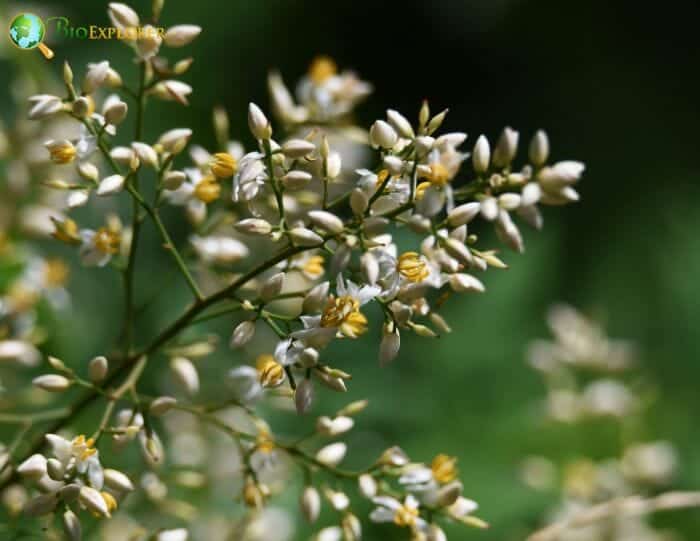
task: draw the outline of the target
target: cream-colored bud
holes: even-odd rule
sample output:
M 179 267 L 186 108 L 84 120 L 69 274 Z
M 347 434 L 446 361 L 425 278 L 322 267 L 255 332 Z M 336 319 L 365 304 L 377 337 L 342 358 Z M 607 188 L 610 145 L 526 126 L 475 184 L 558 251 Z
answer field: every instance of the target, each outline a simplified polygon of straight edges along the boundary
M 329 179 L 333 179 L 337 178 L 340 174 L 342 169 L 342 158 L 340 152 L 333 151 L 329 155 L 326 161 L 326 174 Z
M 306 313 L 314 313 L 321 309 L 327 299 L 330 285 L 327 281 L 316 285 L 308 292 L 303 301 L 302 310 Z
M 370 143 L 373 148 L 392 149 L 398 140 L 398 136 L 396 132 L 389 123 L 382 120 L 377 120 L 371 127 L 369 133 Z
M 311 180 L 313 176 L 309 173 L 304 171 L 296 170 L 292 170 L 283 176 L 281 180 L 284 185 L 287 189 L 293 190 L 297 190 L 305 187 Z
M 358 485 L 360 493 L 367 499 L 371 499 L 377 495 L 378 487 L 377 483 L 373 476 L 369 474 L 362 474 L 358 479 Z
M 421 158 L 428 155 L 433 148 L 435 144 L 435 138 L 428 136 L 420 136 L 415 139 L 415 146 L 416 152 L 419 158 Z
M 384 451 L 377 461 L 380 464 L 395 467 L 402 467 L 409 463 L 409 458 L 403 449 L 397 446 L 392 446 Z
M 498 197 L 498 201 L 499 207 L 508 211 L 515 210 L 520 207 L 521 203 L 521 198 L 520 194 L 510 192 L 502 194 Z
M 357 516 L 351 513 L 346 513 L 342 520 L 342 526 L 344 538 L 348 541 L 360 541 L 362 535 L 362 531 L 361 524 Z
M 437 507 L 447 507 L 455 503 L 462 494 L 463 488 L 462 483 L 458 481 L 453 481 L 440 488 L 437 494 L 436 501 Z
M 113 103 L 106 109 L 104 114 L 107 124 L 115 125 L 119 125 L 125 118 L 127 114 L 128 108 L 127 104 L 121 100 L 117 102 Z
M 284 272 L 279 272 L 268 279 L 263 285 L 260 290 L 260 297 L 264 302 L 268 302 L 280 294 L 284 284 L 285 276 Z
M 80 522 L 76 514 L 68 508 L 63 515 L 62 520 L 63 529 L 67 537 L 68 541 L 81 541 L 82 537 L 82 530 Z
M 150 59 L 158 53 L 162 42 L 162 38 L 160 34 L 154 26 L 147 24 L 142 27 L 137 40 L 136 45 L 141 58 L 146 59 Z M 181 100 L 176 97 L 177 101 Z M 166 80 L 166 88 L 168 82 Z
M 253 337 L 255 333 L 255 321 L 247 320 L 238 324 L 233 331 L 230 343 L 231 348 L 240 348 L 247 344 Z
M 162 134 L 159 139 L 158 142 L 166 152 L 173 154 L 178 154 L 184 149 L 192 135 L 192 130 L 188 128 L 177 128 L 168 131 Z
M 65 373 L 70 371 L 63 361 L 53 356 L 48 356 L 48 361 L 50 365 L 54 370 Z
M 341 219 L 329 212 L 321 210 L 313 210 L 308 212 L 308 215 L 312 223 L 318 227 L 330 233 L 336 234 L 341 233 L 344 229 L 344 225 Z
M 88 373 L 90 380 L 94 383 L 98 383 L 104 380 L 108 372 L 109 367 L 108 360 L 103 356 L 97 356 L 90 361 L 88 365 Z
M 138 158 L 141 162 L 154 168 L 158 168 L 158 156 L 156 152 L 152 146 L 142 142 L 132 142 L 131 147 Z
M 509 127 L 505 127 L 499 138 L 493 153 L 493 162 L 496 167 L 504 167 L 509 166 L 516 154 L 518 145 L 519 136 L 519 132 L 516 131 Z
M 312 380 L 308 379 L 303 379 L 297 386 L 294 396 L 296 409 L 299 414 L 306 414 L 311 408 L 314 398 L 314 388 Z
M 400 346 L 400 336 L 398 331 L 393 332 L 385 332 L 380 343 L 379 354 L 379 361 L 381 366 L 384 366 L 396 358 L 399 352 Z
M 489 221 L 495 220 L 498 216 L 499 209 L 498 202 L 494 197 L 487 197 L 481 201 L 480 206 L 480 211 L 483 218 Z
M 167 172 L 163 177 L 162 181 L 164 189 L 171 191 L 176 190 L 182 186 L 186 179 L 186 174 L 181 171 L 173 170 Z
M 90 110 L 90 102 L 84 97 L 80 97 L 74 101 L 71 107 L 72 112 L 76 117 L 81 118 L 86 118 Z
M 188 359 L 184 357 L 175 357 L 170 362 L 170 368 L 177 381 L 186 393 L 190 395 L 194 395 L 199 391 L 200 383 L 198 373 L 193 363 Z
M 189 57 L 179 61 L 174 64 L 173 68 L 173 72 L 177 75 L 182 75 L 187 72 L 192 65 L 194 61 L 193 57 Z
M 351 417 L 345 416 L 338 416 L 332 419 L 326 416 L 322 416 L 317 420 L 316 429 L 319 434 L 328 437 L 335 437 L 345 433 L 352 429 L 354 425 L 354 421 Z
M 123 473 L 117 470 L 111 469 L 104 469 L 104 482 L 106 486 L 119 492 L 130 492 L 134 490 L 133 482 Z
M 122 191 L 124 187 L 125 182 L 125 178 L 121 175 L 116 174 L 107 177 L 100 182 L 95 193 L 99 196 L 107 196 L 115 194 Z
M 485 288 L 482 282 L 474 276 L 464 273 L 455 273 L 450 276 L 449 283 L 452 289 L 457 292 L 484 292 Z
M 33 454 L 17 467 L 17 472 L 24 478 L 32 480 L 37 480 L 47 474 L 47 460 L 42 454 Z
M 300 500 L 300 505 L 304 518 L 310 523 L 314 523 L 318 518 L 321 508 L 321 499 L 318 490 L 312 486 L 306 486 L 303 491 Z
M 449 212 L 447 219 L 450 226 L 457 227 L 470 223 L 479 213 L 480 209 L 480 204 L 477 202 L 470 202 L 458 206 Z
M 190 43 L 201 33 L 202 29 L 200 26 L 189 24 L 181 24 L 169 28 L 165 33 L 163 39 L 166 46 L 171 47 L 182 47 L 187 45 Z
M 445 109 L 431 119 L 426 129 L 426 134 L 431 135 L 440 128 L 443 123 L 446 116 L 449 111 L 448 109 Z
M 524 245 L 521 233 L 506 210 L 501 210 L 496 221 L 496 230 L 499 236 L 511 249 L 520 253 L 524 252 Z
M 80 207 L 84 205 L 88 202 L 89 198 L 89 190 L 72 190 L 68 195 L 66 201 L 69 208 L 75 208 Z
M 240 221 L 233 226 L 238 231 L 242 233 L 261 235 L 268 235 L 272 231 L 272 227 L 270 223 L 262 219 L 251 218 Z
M 103 84 L 107 76 L 109 68 L 109 61 L 103 61 L 101 62 L 92 64 L 88 64 L 88 69 L 83 82 L 82 88 L 84 94 L 90 94 L 92 93 Z
M 55 458 L 49 458 L 46 462 L 46 472 L 50 478 L 54 481 L 62 481 L 65 473 L 65 469 L 63 464 Z
M 452 329 L 446 321 L 441 315 L 436 312 L 431 312 L 429 317 L 434 326 L 441 332 L 446 333 L 451 333 Z
M 99 171 L 97 167 L 93 164 L 89 162 L 80 162 L 77 167 L 78 172 L 80 176 L 84 179 L 92 182 L 96 182 L 99 177 Z
M 322 371 L 316 369 L 316 374 L 323 385 L 334 391 L 339 392 L 347 392 L 347 387 L 343 379 L 339 377 L 329 375 Z
M 365 398 L 364 400 L 360 400 L 354 401 L 348 404 L 337 412 L 337 416 L 350 416 L 355 415 L 365 410 L 369 403 Z
M 484 135 L 480 135 L 475 144 L 472 155 L 473 168 L 477 174 L 482 174 L 488 171 L 490 160 L 490 146 L 488 140 Z
M 72 85 L 74 76 L 73 71 L 68 61 L 64 61 L 63 68 L 63 77 L 64 83 L 68 86 Z
M 532 164 L 537 167 L 543 166 L 548 160 L 550 149 L 549 139 L 545 131 L 539 129 L 534 135 L 530 143 L 529 150 L 529 157 Z
M 62 392 L 69 388 L 72 384 L 70 380 L 63 376 L 55 374 L 44 374 L 33 379 L 32 384 L 36 387 L 49 392 Z
M 122 29 L 129 28 L 138 27 L 140 23 L 138 15 L 132 8 L 125 4 L 121 3 L 110 3 L 108 6 L 108 14 L 114 26 Z
M 418 336 L 426 338 L 436 338 L 437 334 L 433 330 L 426 326 L 421 324 L 417 324 L 412 322 L 407 322 L 412 331 L 416 333 Z
M 473 256 L 468 247 L 465 246 L 464 243 L 454 238 L 447 238 L 444 245 L 448 253 L 463 264 L 468 266 L 472 264 L 473 260 Z
M 360 266 L 362 274 L 368 284 L 375 285 L 379 277 L 379 264 L 376 257 L 370 252 L 365 252 L 360 259 Z
M 59 494 L 62 500 L 68 503 L 71 503 L 77 499 L 80 491 L 81 485 L 75 483 L 71 483 L 66 485 L 59 490 Z
M 391 175 L 399 175 L 403 173 L 404 168 L 405 164 L 403 160 L 397 156 L 392 155 L 384 157 L 383 163 L 385 167 Z
M 106 517 L 110 517 L 110 514 L 108 506 L 102 495 L 95 489 L 84 485 L 80 490 L 79 497 L 78 496 L 80 502 L 84 507 L 97 516 Z
M 366 210 L 368 206 L 369 199 L 366 193 L 362 189 L 356 188 L 351 192 L 350 199 L 350 206 L 354 214 L 359 216 L 363 214 Z
M 149 411 L 151 415 L 156 416 L 161 416 L 169 411 L 177 404 L 177 400 L 175 398 L 168 396 L 162 396 L 157 398 L 152 401 L 149 407 Z
M 448 541 L 447 537 L 443 530 L 439 526 L 435 524 L 431 524 L 428 531 L 427 537 L 427 541 Z
M 542 195 L 542 191 L 539 185 L 535 182 L 530 182 L 524 186 L 521 193 L 521 200 L 522 206 L 526 207 L 534 205 L 539 201 Z
M 302 139 L 291 139 L 282 144 L 281 150 L 285 156 L 290 159 L 299 159 L 307 156 L 315 150 L 315 145 L 309 141 Z
M 345 457 L 347 450 L 347 445 L 342 442 L 337 442 L 328 445 L 320 449 L 316 454 L 316 460 L 327 466 L 337 466 Z
M 308 347 L 303 350 L 299 358 L 300 364 L 305 368 L 311 368 L 317 365 L 320 356 L 318 351 L 314 348 Z
M 387 112 L 387 118 L 389 122 L 402 138 L 413 139 L 415 134 L 410 122 L 402 114 L 395 110 L 389 109 Z
M 289 233 L 291 239 L 296 245 L 304 247 L 310 247 L 323 244 L 324 240 L 321 236 L 309 229 L 304 227 L 295 227 L 290 230 Z
M 256 139 L 268 140 L 272 135 L 272 128 L 267 118 L 259 107 L 255 104 L 251 102 L 248 109 L 248 121 L 249 129 Z

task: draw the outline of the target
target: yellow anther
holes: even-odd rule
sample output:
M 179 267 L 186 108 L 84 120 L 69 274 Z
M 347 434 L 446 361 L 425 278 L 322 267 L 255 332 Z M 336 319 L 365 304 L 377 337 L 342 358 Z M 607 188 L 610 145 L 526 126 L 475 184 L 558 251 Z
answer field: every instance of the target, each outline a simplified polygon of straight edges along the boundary
M 433 474 L 433 478 L 439 483 L 444 484 L 448 483 L 454 480 L 458 476 L 457 462 L 457 458 L 443 454 L 438 454 L 433 460 L 431 464 L 431 469 Z
M 220 197 L 221 190 L 221 186 L 214 176 L 207 175 L 200 180 L 197 184 L 194 191 L 195 197 L 206 204 L 212 203 Z
M 237 162 L 235 158 L 227 153 L 223 152 L 214 154 L 214 156 L 210 166 L 213 174 L 220 179 L 232 177 L 237 172 Z
M 414 283 L 421 282 L 429 276 L 430 272 L 426 263 L 417 252 L 405 252 L 398 258 L 397 267 L 398 272 L 409 281 Z
M 321 84 L 333 76 L 337 74 L 337 66 L 333 59 L 328 56 L 320 55 L 313 60 L 308 71 L 309 78 L 316 84 Z

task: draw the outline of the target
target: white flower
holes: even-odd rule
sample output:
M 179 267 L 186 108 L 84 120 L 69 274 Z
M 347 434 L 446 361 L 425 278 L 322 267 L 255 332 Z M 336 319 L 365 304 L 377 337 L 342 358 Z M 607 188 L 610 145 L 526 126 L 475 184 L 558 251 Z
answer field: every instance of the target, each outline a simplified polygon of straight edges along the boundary
M 389 522 L 401 527 L 407 527 L 416 530 L 426 532 L 428 525 L 425 520 L 420 517 L 419 510 L 419 502 L 415 497 L 409 494 L 406 497 L 403 503 L 393 497 L 385 496 L 376 496 L 371 500 L 377 507 L 370 513 L 370 520 L 380 523 Z
M 90 486 L 97 490 L 101 490 L 104 482 L 104 473 L 99 458 L 99 452 L 94 446 L 93 440 L 82 435 L 78 436 L 72 440 L 68 440 L 60 436 L 53 434 L 47 434 L 46 439 L 50 446 L 54 457 L 60 461 L 63 466 L 67 469 L 74 467 L 79 474 L 84 475 Z
M 259 399 L 263 394 L 264 390 L 260 382 L 258 371 L 254 368 L 248 365 L 244 365 L 232 369 L 227 375 L 227 383 L 232 390 L 236 398 L 243 403 L 251 403 Z
M 239 162 L 239 167 L 238 171 L 233 178 L 233 187 L 232 196 L 234 202 L 240 201 L 250 201 L 256 197 L 264 184 L 267 178 L 265 167 L 262 161 L 262 154 L 254 151 L 243 156 Z

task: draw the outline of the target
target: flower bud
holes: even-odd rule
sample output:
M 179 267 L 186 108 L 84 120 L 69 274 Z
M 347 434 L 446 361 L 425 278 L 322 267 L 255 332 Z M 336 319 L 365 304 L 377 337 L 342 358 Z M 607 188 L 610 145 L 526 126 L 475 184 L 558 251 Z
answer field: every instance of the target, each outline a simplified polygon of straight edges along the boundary
M 415 139 L 415 146 L 418 157 L 425 157 L 433 148 L 435 144 L 435 138 L 428 136 L 420 136 Z
M 366 498 L 370 499 L 376 496 L 378 488 L 377 483 L 373 476 L 369 474 L 362 474 L 358 479 L 358 485 L 360 493 Z
M 37 517 L 49 514 L 55 509 L 58 502 L 58 500 L 55 493 L 46 493 L 38 496 L 26 502 L 23 508 L 23 513 L 32 517 Z
M 48 117 L 64 109 L 64 105 L 61 99 L 56 96 L 45 94 L 32 96 L 29 99 L 31 106 L 28 113 L 28 118 L 31 120 L 36 120 Z
M 345 457 L 347 450 L 346 444 L 342 442 L 337 442 L 328 445 L 320 449 L 316 454 L 316 460 L 327 466 L 333 467 L 338 465 Z
M 81 489 L 78 497 L 80 502 L 84 507 L 97 516 L 110 517 L 109 509 L 107 503 L 101 494 L 96 490 L 87 486 L 83 486 Z
M 529 150 L 529 157 L 532 164 L 536 167 L 541 167 L 546 163 L 549 156 L 550 148 L 548 136 L 543 130 L 538 130 L 534 135 L 530 143 Z
M 132 8 L 125 4 L 121 3 L 110 3 L 108 6 L 108 15 L 115 27 L 122 29 L 131 28 L 139 26 L 140 22 L 138 15 Z
M 448 253 L 463 264 L 469 267 L 473 262 L 473 256 L 468 248 L 464 244 L 464 243 L 454 238 L 449 238 L 445 240 L 445 248 Z
M 37 480 L 44 476 L 47 472 L 47 460 L 42 454 L 33 454 L 17 467 L 17 473 L 21 475 L 24 478 L 31 480 Z
M 317 520 L 320 513 L 321 505 L 321 500 L 317 489 L 312 486 L 308 486 L 303 489 L 300 501 L 300 506 L 304 517 L 309 523 L 313 523 Z
M 499 207 L 505 210 L 510 211 L 515 210 L 519 208 L 521 204 L 521 198 L 520 194 L 514 193 L 505 193 L 499 196 L 498 201 Z
M 279 294 L 283 288 L 285 275 L 282 271 L 269 278 L 262 286 L 260 292 L 260 297 L 264 302 L 268 302 Z
M 122 472 L 112 469 L 104 469 L 104 484 L 108 487 L 119 492 L 130 492 L 134 490 L 133 482 Z
M 184 46 L 190 43 L 201 33 L 202 29 L 200 26 L 189 24 L 182 24 L 180 25 L 176 25 L 168 29 L 163 37 L 164 42 L 166 46 L 175 48 Z
M 464 273 L 455 273 L 450 276 L 449 283 L 452 289 L 457 292 L 484 292 L 485 288 L 482 282 L 474 276 Z
M 240 348 L 249 342 L 253 337 L 255 333 L 255 321 L 247 320 L 238 324 L 235 328 L 231 337 L 230 346 L 233 348 Z
M 169 411 L 173 406 L 177 404 L 177 400 L 175 398 L 167 396 L 162 396 L 157 398 L 152 401 L 149 407 L 149 413 L 154 416 L 160 416 L 164 414 Z
M 400 175 L 403 173 L 404 165 L 404 161 L 398 156 L 391 155 L 384 158 L 383 163 L 385 167 L 391 175 Z
M 158 144 L 160 144 L 165 152 L 173 154 L 178 154 L 184 149 L 192 135 L 192 130 L 188 128 L 176 128 L 163 133 L 158 140 Z
M 392 149 L 398 140 L 398 135 L 392 126 L 383 120 L 377 120 L 371 127 L 369 133 L 370 143 L 373 148 Z
M 402 467 L 409 463 L 409 458 L 403 449 L 397 446 L 392 446 L 384 451 L 378 460 L 378 464 L 394 467 Z
M 329 375 L 320 370 L 316 370 L 316 374 L 318 377 L 320 382 L 328 388 L 337 392 L 347 392 L 347 388 L 344 380 L 339 377 Z
M 62 523 L 64 531 L 66 534 L 68 541 L 81 541 L 82 537 L 82 531 L 80 522 L 77 516 L 72 510 L 68 509 L 64 512 Z
M 470 202 L 458 206 L 448 213 L 447 219 L 450 226 L 457 227 L 467 224 L 473 220 L 480 211 L 480 204 L 477 202 Z
M 493 197 L 487 197 L 481 201 L 480 207 L 480 211 L 484 219 L 491 221 L 495 220 L 498 216 L 499 209 L 497 200 Z
M 488 141 L 484 135 L 480 135 L 475 144 L 473 151 L 472 158 L 473 168 L 477 174 L 482 174 L 488 171 L 490 159 L 490 146 Z
M 321 236 L 309 229 L 304 227 L 295 227 L 290 230 L 289 233 L 291 239 L 296 245 L 304 247 L 310 247 L 323 244 L 324 240 Z
M 268 235 L 272 230 L 272 225 L 265 220 L 253 218 L 249 218 L 238 222 L 233 226 L 236 230 L 242 233 L 261 235 Z
M 409 121 L 402 114 L 395 110 L 389 109 L 387 112 L 387 117 L 389 122 L 402 138 L 413 139 L 415 135 L 414 131 Z
M 94 383 L 99 383 L 103 381 L 107 374 L 109 366 L 108 361 L 104 356 L 97 356 L 90 361 L 88 365 L 88 373 L 90 380 Z
M 88 69 L 83 82 L 82 88 L 84 94 L 91 94 L 105 82 L 109 68 L 109 61 L 103 61 L 98 63 L 88 64 Z
M 255 104 L 251 102 L 249 105 L 248 114 L 248 121 L 249 129 L 256 139 L 269 140 L 272 134 L 272 129 L 268 120 L 260 108 Z
M 377 282 L 379 275 L 379 264 L 376 257 L 369 251 L 363 254 L 360 259 L 360 266 L 362 274 L 368 284 L 373 285 Z
M 55 374 L 44 374 L 33 379 L 32 384 L 39 388 L 49 392 L 63 392 L 71 386 L 71 381 L 63 376 Z
M 0 362 L 5 361 L 15 362 L 27 366 L 36 366 L 41 361 L 41 355 L 37 348 L 29 342 L 21 340 L 0 340 Z
M 281 148 L 284 155 L 288 158 L 293 160 L 305 157 L 315 150 L 315 145 L 307 140 L 301 139 L 292 139 L 283 143 Z
M 51 479 L 55 481 L 62 481 L 65 473 L 65 469 L 62 463 L 58 460 L 54 458 L 51 458 L 46 461 L 46 472 Z
M 328 437 L 335 437 L 347 432 L 352 429 L 354 425 L 354 421 L 351 417 L 339 415 L 332 419 L 326 416 L 322 416 L 317 420 L 316 429 L 319 434 Z
M 131 147 L 138 158 L 141 162 L 154 168 L 158 169 L 158 156 L 156 152 L 153 147 L 145 143 L 139 142 L 132 142 Z
M 282 182 L 286 188 L 292 190 L 296 190 L 300 189 L 304 187 L 311 181 L 312 177 L 310 173 L 304 171 L 296 170 L 292 170 L 283 176 L 281 179 Z
M 350 199 L 350 206 L 354 214 L 359 216 L 363 214 L 367 210 L 369 200 L 366 193 L 362 189 L 356 188 L 351 192 Z
M 431 119 L 426 129 L 426 134 L 431 135 L 440 128 L 448 112 L 448 109 L 445 109 Z
M 74 76 L 72 69 L 68 61 L 64 61 L 63 68 L 63 77 L 64 83 L 68 86 L 72 85 Z
M 169 171 L 164 175 L 162 180 L 163 188 L 170 191 L 176 190 L 182 186 L 186 179 L 186 174 L 181 171 L 173 170 L 175 171 Z
M 309 379 L 303 379 L 298 385 L 295 391 L 295 406 L 298 413 L 303 414 L 307 413 L 311 408 L 314 398 L 314 391 L 313 382 Z
M 341 172 L 342 168 L 342 158 L 339 152 L 333 151 L 329 155 L 326 161 L 326 175 L 328 179 L 334 179 L 338 177 Z
M 100 182 L 95 193 L 99 196 L 107 196 L 115 194 L 120 192 L 124 189 L 125 179 L 122 175 L 115 174 L 107 177 Z
M 125 118 L 127 114 L 128 108 L 127 104 L 121 100 L 111 104 L 105 111 L 104 114 L 105 120 L 107 124 L 115 125 L 119 125 Z
M 193 364 L 189 359 L 182 357 L 175 357 L 170 362 L 170 367 L 173 374 L 178 382 L 188 395 L 195 395 L 199 390 L 200 385 L 198 372 Z
M 78 164 L 77 170 L 80 176 L 84 179 L 92 182 L 96 182 L 99 177 L 99 171 L 97 167 L 93 164 L 89 162 L 82 162 Z
M 518 132 L 509 127 L 505 127 L 499 138 L 493 153 L 493 162 L 496 167 L 500 167 L 502 168 L 508 166 L 514 158 L 517 151 L 519 136 Z
M 341 219 L 329 212 L 321 210 L 313 210 L 307 213 L 313 224 L 322 229 L 327 231 L 327 232 L 336 234 L 341 233 L 344 229 L 344 225 Z
M 380 365 L 383 366 L 387 364 L 396 358 L 399 352 L 400 346 L 400 336 L 397 330 L 393 332 L 385 332 L 380 343 L 379 358 Z
M 447 507 L 455 503 L 462 493 L 463 489 L 462 483 L 458 481 L 454 481 L 440 488 L 437 494 L 436 503 L 437 507 Z
M 369 403 L 367 399 L 354 401 L 348 404 L 340 410 L 335 414 L 339 417 L 346 416 L 352 416 L 360 413 L 365 410 Z

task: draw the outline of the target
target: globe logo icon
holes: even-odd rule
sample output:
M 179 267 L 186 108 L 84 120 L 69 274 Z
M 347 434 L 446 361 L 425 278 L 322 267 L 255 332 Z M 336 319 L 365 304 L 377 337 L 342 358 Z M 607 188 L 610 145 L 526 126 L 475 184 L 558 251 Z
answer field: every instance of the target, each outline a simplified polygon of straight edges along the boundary
M 23 13 L 15 16 L 10 25 L 9 32 L 10 39 L 19 49 L 28 50 L 38 48 L 47 59 L 53 58 L 53 51 L 46 46 L 42 42 L 45 36 L 45 25 L 41 18 L 31 13 Z

